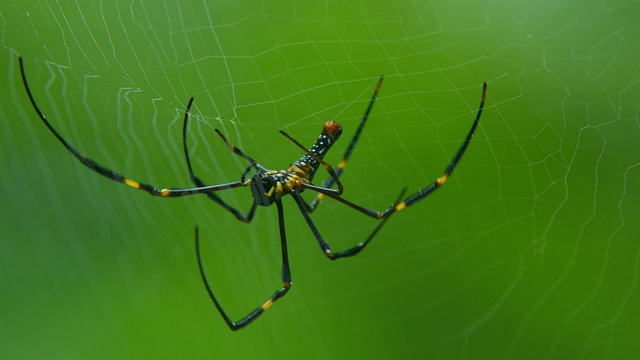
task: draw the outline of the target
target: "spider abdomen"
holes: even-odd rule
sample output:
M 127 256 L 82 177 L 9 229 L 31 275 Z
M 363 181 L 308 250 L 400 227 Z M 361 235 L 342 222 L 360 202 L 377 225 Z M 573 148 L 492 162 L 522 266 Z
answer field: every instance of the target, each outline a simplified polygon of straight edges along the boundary
M 342 127 L 336 122 L 332 120 L 328 120 L 324 125 L 321 133 L 309 151 L 319 159 L 323 159 L 325 155 L 339 138 L 342 132 Z M 298 168 L 302 170 L 307 174 L 306 178 L 311 182 L 320 164 L 318 161 L 308 154 L 304 154 L 291 165 L 290 171 L 294 168 Z

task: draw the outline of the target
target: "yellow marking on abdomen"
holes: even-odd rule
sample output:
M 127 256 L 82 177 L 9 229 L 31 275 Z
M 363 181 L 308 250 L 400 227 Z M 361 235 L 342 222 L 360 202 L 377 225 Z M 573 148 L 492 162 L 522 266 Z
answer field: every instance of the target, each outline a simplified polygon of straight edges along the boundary
M 160 191 L 161 196 L 165 197 L 169 195 L 170 194 L 170 190 L 165 188 Z
M 344 168 L 346 165 L 346 160 L 345 159 L 341 160 L 341 161 L 338 166 L 339 169 L 344 169 Z
M 407 203 L 403 202 L 399 204 L 395 207 L 396 212 L 397 211 L 403 210 L 406 206 L 406 204 Z

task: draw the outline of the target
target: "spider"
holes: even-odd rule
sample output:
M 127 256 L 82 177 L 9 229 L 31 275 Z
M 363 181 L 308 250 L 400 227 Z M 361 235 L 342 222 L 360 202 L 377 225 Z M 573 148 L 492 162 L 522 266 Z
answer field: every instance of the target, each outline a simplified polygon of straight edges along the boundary
M 288 293 L 293 283 L 289 263 L 282 198 L 288 194 L 292 197 L 325 256 L 332 260 L 356 255 L 364 249 L 393 214 L 422 200 L 444 184 L 455 168 L 470 143 L 480 119 L 484 106 L 487 88 L 486 81 L 483 85 L 481 100 L 476 116 L 466 137 L 441 176 L 427 186 L 402 200 L 406 189 L 402 189 L 398 197 L 391 206 L 382 211 L 367 209 L 341 197 L 343 186 L 339 179 L 352 152 L 363 130 L 376 99 L 384 78 L 380 77 L 367 108 L 352 139 L 336 169 L 322 159 L 342 134 L 342 127 L 336 121 L 326 121 L 318 138 L 309 150 L 283 130 L 279 132 L 304 151 L 302 156 L 291 164 L 287 170 L 270 170 L 263 166 L 230 142 L 219 130 L 215 130 L 230 151 L 246 160 L 249 164 L 242 174 L 240 180 L 218 185 L 207 185 L 194 174 L 187 148 L 186 134 L 189 114 L 194 98 L 190 98 L 185 111 L 182 136 L 184 153 L 190 178 L 196 187 L 188 188 L 159 188 L 130 179 L 97 163 L 81 154 L 62 137 L 49 122 L 37 105 L 27 83 L 21 56 L 19 62 L 22 79 L 29 99 L 38 116 L 51 132 L 65 147 L 74 156 L 86 167 L 110 179 L 159 197 L 179 197 L 197 194 L 204 194 L 230 212 L 240 221 L 249 223 L 253 218 L 258 205 L 267 207 L 275 203 L 278 214 L 282 259 L 282 286 L 261 305 L 236 322 L 231 320 L 215 296 L 204 271 L 200 251 L 198 227 L 195 227 L 195 246 L 199 270 L 209 296 L 218 311 L 231 330 L 241 329 L 253 322 L 276 301 Z M 334 251 L 323 238 L 311 219 L 309 214 L 315 210 L 325 196 L 333 199 L 365 215 L 381 221 L 365 240 L 344 251 Z M 249 210 L 244 213 L 225 202 L 214 193 L 238 187 L 249 187 L 254 201 Z M 321 164 L 330 176 L 320 185 L 315 185 L 312 181 Z M 315 191 L 318 195 L 309 203 L 299 195 L 305 190 Z

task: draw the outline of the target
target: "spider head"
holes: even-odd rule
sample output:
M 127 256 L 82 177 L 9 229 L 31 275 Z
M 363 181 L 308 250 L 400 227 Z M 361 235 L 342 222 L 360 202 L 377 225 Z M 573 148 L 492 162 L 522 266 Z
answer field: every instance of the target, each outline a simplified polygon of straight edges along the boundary
M 275 200 L 276 196 L 278 196 L 277 192 L 278 182 L 277 175 L 264 170 L 260 170 L 252 176 L 250 187 L 253 197 L 257 204 L 261 206 L 270 206 Z

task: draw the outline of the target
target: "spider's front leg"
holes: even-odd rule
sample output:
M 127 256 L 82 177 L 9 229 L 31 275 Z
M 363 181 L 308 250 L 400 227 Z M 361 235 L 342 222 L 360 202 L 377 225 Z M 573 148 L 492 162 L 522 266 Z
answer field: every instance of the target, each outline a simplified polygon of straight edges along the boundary
M 195 97 L 191 97 L 186 108 L 184 116 L 182 139 L 183 141 L 183 150 L 190 178 L 193 184 L 199 187 L 205 187 L 207 186 L 200 178 L 195 175 L 192 167 L 188 150 L 187 139 L 187 132 L 190 110 Z M 220 205 L 226 210 L 233 214 L 240 221 L 247 223 L 251 222 L 256 211 L 257 205 L 254 201 L 250 209 L 246 214 L 228 204 L 216 194 L 212 192 L 205 193 L 205 195 L 212 200 Z M 244 175 L 251 169 L 251 165 L 245 172 L 241 181 L 244 183 Z
M 365 208 L 349 201 L 332 192 L 331 190 L 323 187 L 310 184 L 303 184 L 302 187 L 321 193 L 317 196 L 327 196 L 347 206 L 368 216 L 378 219 L 382 219 L 382 221 L 368 238 L 354 247 L 342 252 L 334 252 L 329 245 L 322 237 L 309 217 L 309 212 L 312 211 L 314 203 L 308 204 L 302 199 L 298 193 L 291 193 L 326 256 L 333 260 L 338 258 L 352 256 L 360 252 L 370 241 L 380 229 L 393 214 L 419 202 L 444 185 L 446 181 L 455 169 L 458 163 L 464 154 L 472 139 L 481 117 L 485 102 L 487 89 L 487 84 L 484 82 L 480 104 L 473 123 L 461 145 L 441 176 L 427 186 L 418 190 L 418 191 L 401 201 L 405 191 L 404 189 L 399 197 L 394 204 L 383 211 L 377 211 Z M 336 174 L 332 172 L 332 178 L 337 178 Z
M 162 197 L 179 197 L 197 194 L 208 193 L 239 187 L 245 185 L 238 181 L 224 184 L 209 186 L 204 186 L 193 188 L 162 188 L 131 179 L 98 163 L 90 158 L 82 154 L 66 140 L 62 136 L 53 126 L 48 120 L 37 104 L 29 86 L 25 72 L 23 58 L 19 56 L 19 64 L 22 80 L 28 97 L 35 111 L 40 119 L 48 129 L 66 149 L 70 153 L 83 165 L 89 169 L 105 177 L 133 188 L 144 191 L 153 196 Z M 189 106 L 192 104 L 190 100 Z
M 335 170 L 336 178 L 339 178 L 344 170 L 348 160 L 349 160 L 351 154 L 355 147 L 367 121 L 370 113 L 376 100 L 385 75 L 381 75 L 365 112 L 354 135 L 351 140 L 341 160 L 338 164 Z M 320 192 L 306 207 L 309 212 L 313 212 L 324 198 L 325 194 Z M 327 189 L 331 188 L 336 182 L 335 177 L 331 176 L 324 180 L 319 187 Z

